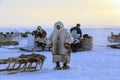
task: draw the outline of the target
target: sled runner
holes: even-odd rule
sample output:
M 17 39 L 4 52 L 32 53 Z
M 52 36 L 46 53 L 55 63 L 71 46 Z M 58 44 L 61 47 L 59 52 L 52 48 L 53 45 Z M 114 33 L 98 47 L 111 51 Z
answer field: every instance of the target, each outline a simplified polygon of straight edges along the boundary
M 20 49 L 20 50 L 25 51 L 31 52 L 34 51 L 38 52 L 37 51 L 39 52 L 46 51 L 51 51 L 51 48 L 47 47 L 44 48 L 44 49 L 40 47 L 35 48 L 33 47 L 23 47 L 21 48 Z
M 107 47 L 110 47 L 116 49 L 120 49 L 120 44 L 115 44 L 113 45 L 107 45 Z
M 71 48 L 73 52 L 82 51 L 87 51 L 92 49 L 93 43 L 92 44 L 93 39 L 92 36 L 88 36 L 88 34 L 84 34 L 82 39 L 79 39 L 79 43 L 77 39 L 77 43 L 75 40 L 71 45 Z
M 8 59 L 4 59 L 0 60 L 0 65 L 5 65 L 6 64 L 7 65 L 6 68 L 0 69 L 0 72 L 5 71 L 6 71 L 10 74 L 11 73 L 23 72 L 22 71 L 24 72 L 29 71 L 31 72 L 32 71 L 40 70 L 42 67 L 46 57 L 45 56 L 40 54 L 36 54 L 32 53 L 33 54 L 21 54 L 20 56 L 16 57 L 9 57 Z M 39 64 L 39 68 L 38 70 L 38 66 Z

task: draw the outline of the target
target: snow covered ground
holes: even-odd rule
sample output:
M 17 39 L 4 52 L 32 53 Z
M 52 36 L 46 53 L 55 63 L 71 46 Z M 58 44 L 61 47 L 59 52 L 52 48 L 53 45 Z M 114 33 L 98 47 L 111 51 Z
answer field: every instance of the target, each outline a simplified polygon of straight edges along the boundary
M 110 44 L 107 40 L 107 36 L 111 35 L 110 34 L 110 32 L 115 32 L 113 33 L 117 34 L 120 32 L 120 28 L 99 28 L 101 29 L 93 28 L 83 28 L 82 30 L 83 34 L 86 33 L 87 33 L 92 36 L 93 36 L 94 42 L 93 40 L 94 45 L 92 50 L 90 51 L 80 52 L 72 53 L 71 56 L 71 63 L 69 64 L 71 68 L 68 70 L 53 70 L 53 68 L 55 65 L 56 64 L 52 63 L 52 56 L 51 52 L 36 52 L 34 53 L 42 54 L 46 56 L 46 59 L 42 69 L 40 71 L 34 72 L 27 72 L 19 73 L 8 75 L 6 75 L 6 72 L 0 72 L 0 80 L 120 80 L 120 50 L 118 49 L 113 49 L 105 46 L 109 44 Z M 2 59 L 10 57 L 18 56 L 23 53 L 28 54 L 32 53 L 31 52 L 27 52 L 18 50 L 19 49 L 12 50 L 4 48 L 0 48 L 0 59 Z M 20 41 L 20 45 L 24 44 L 27 42 L 23 41 Z M 51 31 L 50 29 L 46 29 L 47 33 L 48 31 L 48 36 Z

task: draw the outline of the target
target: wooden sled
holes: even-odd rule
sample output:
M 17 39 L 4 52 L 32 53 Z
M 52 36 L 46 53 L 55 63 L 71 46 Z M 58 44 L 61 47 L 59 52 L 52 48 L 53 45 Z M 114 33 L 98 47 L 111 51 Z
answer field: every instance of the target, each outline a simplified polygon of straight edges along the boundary
M 108 41 L 111 42 L 120 42 L 120 33 L 118 34 L 117 35 L 112 32 L 111 31 L 111 35 L 107 37 Z
M 33 51 L 37 52 L 46 51 L 51 51 L 51 48 L 48 47 L 47 44 L 45 44 L 43 45 L 45 46 L 41 45 L 38 46 L 36 42 L 35 44 L 35 38 L 32 34 L 28 34 L 28 42 L 26 47 L 20 47 L 20 50 L 25 51 L 32 52 Z
M 7 46 L 14 45 L 18 45 L 20 44 L 16 41 L 6 41 L 4 42 L 0 42 L 1 47 L 2 46 Z
M 72 52 L 83 51 L 87 51 L 91 50 L 93 45 L 92 40 L 93 42 L 93 37 L 88 35 L 89 34 L 84 34 L 82 40 L 81 38 L 80 42 L 76 43 L 73 42 L 71 45 Z
M 32 53 L 33 54 L 21 54 L 20 56 L 16 57 L 10 57 L 7 59 L 1 59 L 0 61 L 0 65 L 2 65 L 7 64 L 6 68 L 4 65 L 4 68 L 0 68 L 0 72 L 5 71 L 9 72 L 10 73 L 16 72 L 15 73 L 23 71 L 23 72 L 27 71 L 31 71 L 29 72 L 33 71 L 40 70 L 42 67 L 46 57 L 44 55 Z
M 49 51 L 51 51 L 51 48 L 47 47 L 43 48 L 45 49 L 39 47 L 35 48 L 31 47 L 22 47 L 19 49 L 23 51 L 34 52 L 35 51 L 36 52 Z
M 107 45 L 107 47 L 110 47 L 116 49 L 120 49 L 120 44 L 115 44 L 117 45 Z

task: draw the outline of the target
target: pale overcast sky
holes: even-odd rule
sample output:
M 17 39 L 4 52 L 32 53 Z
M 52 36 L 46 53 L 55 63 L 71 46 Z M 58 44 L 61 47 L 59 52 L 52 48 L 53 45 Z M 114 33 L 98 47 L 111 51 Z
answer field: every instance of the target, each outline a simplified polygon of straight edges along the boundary
M 24 25 L 31 26 L 38 25 L 53 26 L 53 24 L 57 21 L 61 21 L 67 25 L 73 25 L 77 23 L 81 23 L 81 25 L 100 25 L 98 26 L 107 25 L 120 26 L 120 0 L 0 0 L 0 26 L 20 25 Z

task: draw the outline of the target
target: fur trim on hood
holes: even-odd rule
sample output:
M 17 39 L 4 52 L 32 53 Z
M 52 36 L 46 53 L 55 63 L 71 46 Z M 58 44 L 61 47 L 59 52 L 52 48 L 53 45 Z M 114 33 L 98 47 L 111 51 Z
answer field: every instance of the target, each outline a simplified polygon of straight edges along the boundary
M 62 22 L 60 21 L 59 21 L 55 23 L 54 26 L 54 30 L 57 30 L 57 25 L 61 26 L 60 27 L 60 30 L 64 29 L 64 26 Z
M 38 25 L 37 30 L 41 30 L 42 28 L 43 27 L 39 26 Z

